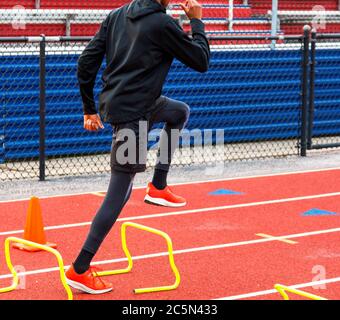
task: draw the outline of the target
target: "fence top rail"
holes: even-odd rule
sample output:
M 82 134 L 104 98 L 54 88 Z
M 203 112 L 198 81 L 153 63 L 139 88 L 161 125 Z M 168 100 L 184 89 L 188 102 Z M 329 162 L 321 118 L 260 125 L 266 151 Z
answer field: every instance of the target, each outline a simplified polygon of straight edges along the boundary
M 340 39 L 340 33 L 328 33 L 320 34 L 316 33 L 316 39 Z
M 46 42 L 74 42 L 89 41 L 94 37 L 90 36 L 46 36 L 42 35 L 40 36 L 18 37 L 0 37 L 0 43 L 9 42 L 42 42 L 44 38 Z M 286 35 L 288 36 L 255 36 L 246 35 L 244 36 L 207 36 L 207 39 L 211 41 L 223 41 L 230 40 L 228 41 L 255 40 L 253 41 L 260 40 L 270 41 L 275 40 L 275 41 L 282 40 L 295 40 L 297 41 L 302 39 L 302 36 Z M 338 36 L 340 37 L 340 33 Z
M 39 42 L 43 41 L 44 38 L 46 42 L 57 42 L 78 41 L 89 41 L 94 37 L 90 36 L 46 36 L 42 35 L 40 36 L 36 36 L 8 37 L 0 37 L 0 42 Z

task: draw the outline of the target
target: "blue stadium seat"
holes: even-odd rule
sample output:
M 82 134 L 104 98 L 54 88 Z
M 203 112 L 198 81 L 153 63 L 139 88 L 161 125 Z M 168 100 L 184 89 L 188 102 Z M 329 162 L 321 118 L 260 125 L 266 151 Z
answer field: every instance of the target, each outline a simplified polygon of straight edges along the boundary
M 229 143 L 297 138 L 299 130 L 300 103 L 301 51 L 293 50 L 263 50 L 247 51 L 233 50 L 213 52 L 210 71 L 204 74 L 194 72 L 177 61 L 173 65 L 164 88 L 164 94 L 187 103 L 191 108 L 191 118 L 188 124 L 188 129 L 223 129 L 225 133 L 225 142 Z M 82 129 L 82 114 L 81 101 L 77 84 L 76 73 L 77 55 L 47 55 L 47 103 L 46 152 L 48 156 L 59 156 L 107 153 L 111 148 L 112 130 L 108 124 L 103 132 L 89 133 Z M 0 109 L 3 116 L 0 120 L 0 157 L 0 162 L 37 157 L 39 150 L 39 62 L 37 56 L 1 56 L 0 61 L 0 79 L 2 87 L 0 94 Z M 338 107 L 340 99 L 340 54 L 338 50 L 318 50 L 318 75 L 316 85 L 315 118 L 314 135 L 334 135 L 340 133 L 340 111 Z M 97 98 L 101 87 L 100 76 L 95 90 Z

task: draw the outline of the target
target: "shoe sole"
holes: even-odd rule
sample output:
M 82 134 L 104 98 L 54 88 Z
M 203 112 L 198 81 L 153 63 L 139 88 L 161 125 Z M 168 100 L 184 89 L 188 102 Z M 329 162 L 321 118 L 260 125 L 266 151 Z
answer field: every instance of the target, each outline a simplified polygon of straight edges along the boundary
M 158 206 L 173 207 L 182 207 L 186 205 L 186 202 L 182 203 L 176 203 L 170 202 L 164 199 L 160 198 L 154 198 L 149 195 L 146 195 L 144 199 L 145 202 L 151 204 L 160 205 Z
M 78 282 L 73 281 L 67 278 L 66 277 L 66 281 L 69 286 L 73 288 L 89 294 L 101 294 L 109 292 L 113 290 L 113 288 L 106 289 L 100 290 L 95 290 L 88 287 Z

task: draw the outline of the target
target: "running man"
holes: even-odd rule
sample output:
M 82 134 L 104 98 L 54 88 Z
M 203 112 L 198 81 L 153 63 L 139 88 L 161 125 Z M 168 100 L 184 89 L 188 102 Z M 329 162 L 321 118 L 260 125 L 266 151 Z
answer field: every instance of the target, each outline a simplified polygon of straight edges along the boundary
M 162 88 L 174 58 L 196 71 L 206 72 L 209 66 L 210 50 L 202 20 L 202 6 L 195 0 L 188 0 L 180 5 L 190 20 L 193 38 L 189 37 L 172 17 L 166 14 L 166 8 L 171 0 L 135 0 L 129 4 L 111 12 L 101 26 L 98 32 L 85 49 L 80 57 L 78 65 L 78 77 L 83 104 L 84 118 L 84 129 L 94 132 L 103 128 L 102 119 L 113 126 L 115 134 L 111 150 L 111 176 L 106 196 L 92 223 L 88 236 L 78 256 L 66 274 L 68 283 L 72 287 L 91 294 L 100 294 L 113 290 L 112 284 L 96 276 L 96 271 L 90 264 L 104 239 L 111 229 L 130 196 L 135 173 L 146 171 L 146 153 L 140 152 L 139 145 L 144 143 L 140 122 L 146 123 L 147 133 L 154 123 L 165 122 L 160 139 L 160 150 L 166 150 L 165 155 L 159 152 L 152 182 L 147 185 L 145 201 L 149 203 L 166 206 L 177 207 L 187 205 L 184 198 L 173 193 L 167 185 L 167 176 L 174 150 L 178 143 L 179 133 L 188 121 L 189 108 L 185 103 L 161 96 Z M 102 63 L 105 55 L 107 65 L 102 77 L 104 85 L 99 100 L 100 117 L 96 109 L 93 91 L 96 77 Z M 121 161 L 121 151 L 123 144 L 129 140 L 124 133 L 127 130 L 133 131 L 136 139 L 135 148 L 131 154 L 136 161 Z

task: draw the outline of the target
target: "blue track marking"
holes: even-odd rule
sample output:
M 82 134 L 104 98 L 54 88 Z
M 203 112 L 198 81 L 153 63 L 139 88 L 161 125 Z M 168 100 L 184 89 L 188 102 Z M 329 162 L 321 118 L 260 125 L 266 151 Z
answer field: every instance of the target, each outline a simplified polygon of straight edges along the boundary
M 208 194 L 211 195 L 216 196 L 223 195 L 243 195 L 244 193 L 236 191 L 225 189 L 220 189 L 213 191 Z
M 338 213 L 325 210 L 317 209 L 318 208 L 314 208 L 302 213 L 302 216 L 320 216 L 339 215 Z

